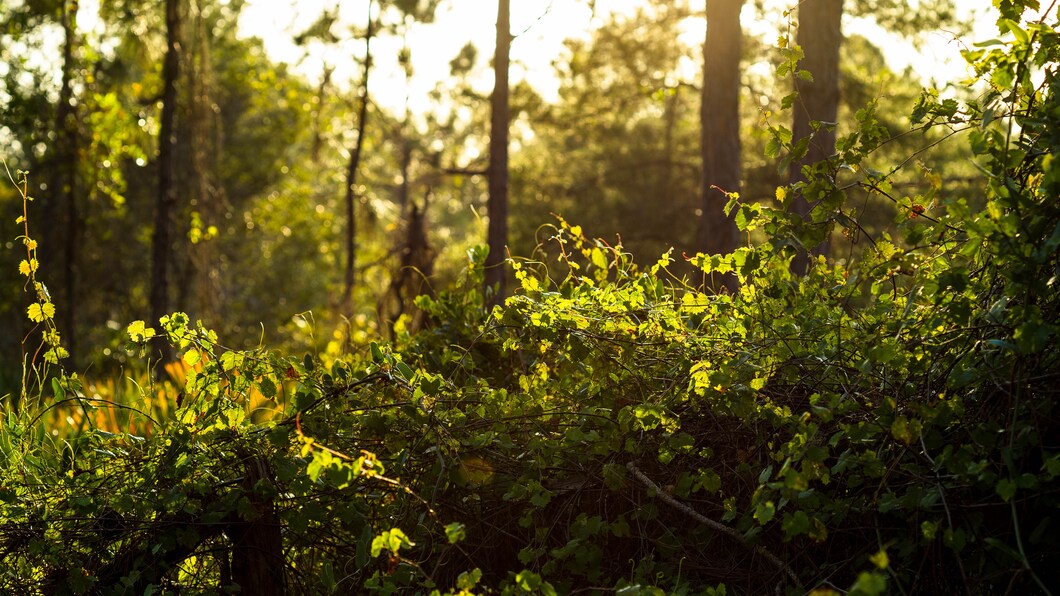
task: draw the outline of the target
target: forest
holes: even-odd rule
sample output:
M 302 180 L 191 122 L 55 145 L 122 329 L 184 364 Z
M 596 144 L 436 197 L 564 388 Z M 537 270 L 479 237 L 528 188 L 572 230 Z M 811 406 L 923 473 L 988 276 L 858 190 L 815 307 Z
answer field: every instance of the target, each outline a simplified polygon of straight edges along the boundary
M 1054 594 L 1060 588 L 1060 221 L 1060 90 L 1060 11 L 1055 0 L 337 0 L 0 0 L 0 594 L 119 594 L 727 595 Z M 958 62 L 933 64 L 929 47 L 942 41 Z M 569 15 L 584 17 L 585 30 L 555 38 Z

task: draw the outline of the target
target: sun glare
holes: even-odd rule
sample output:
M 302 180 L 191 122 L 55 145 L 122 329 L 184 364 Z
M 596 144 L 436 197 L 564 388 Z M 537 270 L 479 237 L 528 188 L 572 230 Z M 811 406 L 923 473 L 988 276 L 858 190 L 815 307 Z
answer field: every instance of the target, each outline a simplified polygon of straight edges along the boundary
M 371 80 L 373 98 L 388 109 L 402 109 L 407 96 L 412 112 L 430 110 L 429 92 L 450 75 L 449 63 L 469 41 L 478 49 L 478 63 L 470 78 L 479 91 L 488 92 L 493 82 L 488 66 L 494 42 L 495 3 L 484 0 L 451 0 L 443 2 L 432 24 L 412 23 L 404 36 L 381 36 L 372 43 L 376 69 Z M 585 37 L 611 13 L 632 14 L 644 0 L 522 0 L 512 3 L 512 81 L 527 80 L 547 101 L 558 97 L 553 62 L 562 55 L 566 38 Z M 241 17 L 240 30 L 243 35 L 261 37 L 271 58 L 287 63 L 312 80 L 318 80 L 325 68 L 334 69 L 333 81 L 345 87 L 360 78 L 359 57 L 363 55 L 363 42 L 351 36 L 346 42 L 327 48 L 320 45 L 297 46 L 292 38 L 313 23 L 330 3 L 323 0 L 248 0 Z M 899 72 L 910 66 L 922 80 L 957 80 L 964 74 L 959 45 L 948 32 L 925 32 L 919 51 L 897 36 L 884 31 L 867 19 L 848 19 L 844 23 L 845 32 L 864 35 L 884 42 L 892 68 Z M 784 25 L 780 15 L 790 2 L 774 0 L 766 2 L 765 19 L 759 16 L 749 2 L 745 7 L 743 16 L 745 31 L 771 42 Z M 366 23 L 366 1 L 342 2 L 337 32 Z M 989 35 L 992 22 L 974 17 L 990 0 L 960 1 L 959 8 L 974 24 L 977 37 Z M 704 22 L 696 17 L 685 24 L 682 40 L 694 48 L 698 44 Z M 407 82 L 396 58 L 406 41 L 411 51 L 414 75 Z

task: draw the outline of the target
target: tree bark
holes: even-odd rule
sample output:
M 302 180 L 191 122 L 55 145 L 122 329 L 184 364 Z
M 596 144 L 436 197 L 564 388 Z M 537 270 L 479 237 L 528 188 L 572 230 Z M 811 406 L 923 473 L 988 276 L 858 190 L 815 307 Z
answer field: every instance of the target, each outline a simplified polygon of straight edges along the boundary
M 200 216 L 196 222 L 202 235 L 188 243 L 190 283 L 195 301 L 197 318 L 207 321 L 217 321 L 221 315 L 223 295 L 220 275 L 221 257 L 217 240 L 210 237 L 209 228 L 223 226 L 225 206 L 223 191 L 216 183 L 222 148 L 220 124 L 214 109 L 215 105 L 212 96 L 214 86 L 210 45 L 211 34 L 209 22 L 203 13 L 202 0 L 195 2 L 196 11 L 187 21 L 193 31 L 187 44 L 188 58 L 185 63 L 188 68 L 188 79 L 191 96 L 187 112 L 187 137 L 190 141 L 190 168 L 181 177 L 194 182 L 192 210 Z
M 231 573 L 233 583 L 239 585 L 243 594 L 262 596 L 282 596 L 286 595 L 285 576 L 286 559 L 284 554 L 280 520 L 276 515 L 273 502 L 258 495 L 254 490 L 259 482 L 273 483 L 265 458 L 249 455 L 243 488 L 258 517 L 252 520 L 239 520 L 233 523 L 225 530 L 232 544 Z
M 803 180 L 802 167 L 827 159 L 834 153 L 836 138 L 834 124 L 837 119 L 839 96 L 839 51 L 842 40 L 841 25 L 843 10 L 843 0 L 804 0 L 799 4 L 797 42 L 805 54 L 799 67 L 812 73 L 813 81 L 807 81 L 797 76 L 795 87 L 799 97 L 794 106 L 792 142 L 812 136 L 805 158 L 792 163 L 789 171 L 789 183 L 796 183 Z M 793 198 L 792 210 L 808 220 L 811 206 L 807 198 L 799 194 Z M 809 263 L 809 255 L 803 252 L 796 256 L 791 267 L 797 273 L 805 272 Z M 828 255 L 828 240 L 811 250 L 815 253 Z M 827 123 L 814 131 L 813 122 Z
M 345 243 L 346 259 L 343 294 L 341 300 L 341 310 L 343 315 L 348 316 L 352 315 L 352 295 L 355 282 L 355 271 L 356 257 L 355 253 L 356 227 L 356 188 L 358 173 L 367 121 L 369 96 L 369 77 L 372 64 L 371 43 L 374 33 L 372 14 L 373 0 L 368 1 L 368 21 L 365 39 L 365 53 L 361 91 L 361 100 L 357 120 L 357 135 L 354 146 L 351 150 L 347 173 L 347 183 L 345 191 L 345 200 L 347 223 Z
M 325 101 L 330 85 L 333 68 L 325 64 L 322 78 L 317 90 L 317 106 L 314 115 L 314 122 L 313 139 L 311 147 L 311 163 L 318 163 L 321 149 L 323 144 L 324 112 Z
M 491 123 L 489 157 L 489 173 L 488 228 L 487 241 L 489 252 L 485 264 L 484 295 L 489 306 L 501 303 L 506 293 L 504 265 L 508 234 L 508 157 L 510 114 L 509 97 L 509 55 L 511 42 L 510 25 L 510 0 L 498 0 L 498 13 L 496 27 L 496 43 L 494 61 L 495 84 L 491 99 Z
M 75 1 L 64 1 L 61 10 L 61 24 L 64 34 L 62 78 L 56 117 L 56 129 L 58 136 L 58 163 L 54 165 L 56 173 L 56 183 L 53 188 L 58 194 L 65 213 L 63 241 L 63 294 L 64 302 L 61 306 L 63 338 L 72 360 L 76 363 L 77 353 L 77 260 L 80 235 L 80 217 L 77 197 L 79 138 L 78 114 L 73 102 L 72 80 L 74 75 L 74 54 L 77 42 L 76 20 L 79 4 Z
M 739 192 L 742 173 L 739 106 L 742 31 L 740 15 L 744 0 L 706 0 L 707 31 L 703 49 L 703 81 L 701 95 L 701 209 L 695 247 L 697 251 L 709 254 L 726 254 L 737 248 L 737 230 L 732 218 L 725 215 L 724 208 L 729 199 L 726 193 Z M 721 282 L 731 290 L 735 288 L 735 277 L 728 276 Z
M 159 139 L 159 173 L 151 258 L 150 308 L 152 323 L 156 323 L 160 317 L 169 313 L 169 265 L 172 250 L 171 243 L 172 212 L 176 202 L 176 190 L 174 176 L 176 164 L 175 153 L 176 137 L 174 128 L 177 96 L 177 84 L 180 74 L 181 34 L 181 17 L 179 0 L 165 0 L 167 48 L 163 65 L 163 89 Z M 164 340 L 161 344 L 157 371 L 172 358 L 172 347 Z

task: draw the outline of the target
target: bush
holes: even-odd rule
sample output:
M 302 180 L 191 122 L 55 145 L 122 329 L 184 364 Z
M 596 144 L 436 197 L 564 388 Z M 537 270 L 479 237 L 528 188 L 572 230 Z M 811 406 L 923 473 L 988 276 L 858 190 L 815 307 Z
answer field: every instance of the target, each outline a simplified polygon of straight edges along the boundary
M 707 274 L 735 275 L 740 289 L 731 295 L 705 292 L 668 276 L 669 254 L 642 270 L 622 251 L 560 221 L 538 260 L 512 262 L 520 288 L 503 306 L 484 312 L 479 294 L 482 249 L 471 250 L 465 289 L 417 301 L 430 322 L 426 329 L 334 360 L 222 349 L 212 333 L 178 313 L 163 320 L 158 332 L 137 321 L 128 330 L 134 344 L 167 339 L 182 352 L 187 375 L 173 406 L 141 437 L 120 428 L 94 428 L 55 438 L 40 421 L 67 400 L 87 415 L 96 406 L 73 377 L 42 375 L 10 409 L 0 429 L 2 589 L 27 593 L 256 593 L 448 592 L 559 593 L 598 587 L 623 593 L 838 593 L 1048 592 L 1049 571 L 1060 564 L 1056 524 L 1060 467 L 1056 394 L 1060 253 L 1060 170 L 1052 164 L 1060 142 L 1060 101 L 1052 91 L 1060 41 L 1044 22 L 1023 24 L 1007 2 L 999 24 L 1014 38 L 968 52 L 987 87 L 980 101 L 963 104 L 925 93 L 914 114 L 923 125 L 964 129 L 984 173 L 985 203 L 981 211 L 936 186 L 929 196 L 898 197 L 884 173 L 857 171 L 862 157 L 881 141 L 871 108 L 859 114 L 860 126 L 810 181 L 777 192 L 823 196 L 809 222 L 765 205 L 731 203 L 741 227 L 768 231 L 770 242 L 724 255 L 696 255 L 691 261 Z M 791 257 L 836 224 L 864 234 L 844 209 L 845 191 L 857 187 L 895 199 L 905 239 L 872 238 L 868 256 L 845 266 L 818 260 L 805 277 L 790 273 Z

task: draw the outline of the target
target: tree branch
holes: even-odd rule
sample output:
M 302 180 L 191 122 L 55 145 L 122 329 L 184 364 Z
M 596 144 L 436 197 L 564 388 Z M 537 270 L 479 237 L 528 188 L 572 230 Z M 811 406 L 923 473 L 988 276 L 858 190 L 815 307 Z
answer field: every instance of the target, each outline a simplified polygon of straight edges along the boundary
M 699 522 L 732 538 L 748 549 L 764 557 L 780 571 L 786 575 L 798 586 L 799 580 L 795 573 L 778 557 L 762 546 L 749 544 L 739 532 L 721 523 L 705 517 L 687 505 L 678 501 L 665 492 L 641 471 L 637 467 L 635 462 L 630 461 L 625 467 L 643 484 L 654 491 L 658 497 L 671 506 Z

